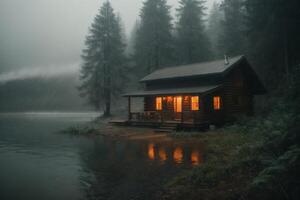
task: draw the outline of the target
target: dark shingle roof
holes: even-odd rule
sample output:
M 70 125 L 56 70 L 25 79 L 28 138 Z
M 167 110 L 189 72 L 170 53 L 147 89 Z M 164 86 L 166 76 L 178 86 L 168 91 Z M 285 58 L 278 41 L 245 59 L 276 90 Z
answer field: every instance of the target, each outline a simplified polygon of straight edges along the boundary
M 141 79 L 141 82 L 145 82 L 149 81 L 165 79 L 178 78 L 195 76 L 199 76 L 206 75 L 223 73 L 244 58 L 243 56 L 237 56 L 229 59 L 229 64 L 225 65 L 224 59 L 209 62 L 199 63 L 192 64 L 166 68 L 157 70 L 152 73 Z
M 129 97 L 127 96 L 136 97 L 150 96 L 157 95 L 171 95 L 190 94 L 200 94 L 208 92 L 216 89 L 220 87 L 220 85 L 210 85 L 208 86 L 189 87 L 187 88 L 175 88 L 165 89 L 151 90 L 139 91 L 125 94 L 122 96 Z

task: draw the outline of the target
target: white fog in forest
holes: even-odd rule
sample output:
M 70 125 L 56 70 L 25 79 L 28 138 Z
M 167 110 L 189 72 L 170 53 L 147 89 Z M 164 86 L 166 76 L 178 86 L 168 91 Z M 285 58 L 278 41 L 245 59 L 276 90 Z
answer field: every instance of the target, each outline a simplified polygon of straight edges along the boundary
M 104 0 L 28 0 L 24 1 L 16 0 L 0 0 L 0 7 L 0 82 L 5 82 L 19 79 L 23 79 L 37 77 L 49 77 L 67 73 L 68 71 L 71 73 L 78 71 L 81 61 L 80 55 L 84 45 L 85 36 L 87 35 L 88 29 Z M 111 0 L 112 5 L 116 13 L 120 15 L 122 19 L 127 37 L 128 38 L 139 15 L 143 0 Z M 168 4 L 172 7 L 171 11 L 174 21 L 176 9 L 179 0 L 168 0 Z M 207 14 L 214 1 L 220 0 L 207 0 Z

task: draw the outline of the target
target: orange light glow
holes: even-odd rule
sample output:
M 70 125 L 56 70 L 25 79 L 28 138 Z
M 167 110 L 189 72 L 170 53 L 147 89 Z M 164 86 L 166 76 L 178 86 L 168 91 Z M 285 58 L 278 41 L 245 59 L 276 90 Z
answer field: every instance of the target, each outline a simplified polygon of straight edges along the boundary
M 166 151 L 162 148 L 160 148 L 159 151 L 159 159 L 162 161 L 166 161 L 167 160 L 167 156 Z
M 148 146 L 148 156 L 150 160 L 154 160 L 155 158 L 155 153 L 154 144 L 152 143 L 151 142 Z
M 182 97 L 180 96 L 176 97 L 174 97 L 174 111 L 177 112 L 182 112 Z
M 168 96 L 167 98 L 167 102 L 170 103 L 173 101 L 173 97 L 172 96 Z
M 162 110 L 162 97 L 156 97 L 156 110 Z
M 199 165 L 201 161 L 200 156 L 198 151 L 194 150 L 191 154 L 191 159 L 192 165 Z
M 220 110 L 221 108 L 221 100 L 220 96 L 214 96 L 213 98 L 213 102 L 214 110 Z
M 198 111 L 199 109 L 199 96 L 192 96 L 191 99 L 191 110 L 194 111 Z
M 183 151 L 181 147 L 176 147 L 173 153 L 173 158 L 176 163 L 181 163 L 183 159 Z

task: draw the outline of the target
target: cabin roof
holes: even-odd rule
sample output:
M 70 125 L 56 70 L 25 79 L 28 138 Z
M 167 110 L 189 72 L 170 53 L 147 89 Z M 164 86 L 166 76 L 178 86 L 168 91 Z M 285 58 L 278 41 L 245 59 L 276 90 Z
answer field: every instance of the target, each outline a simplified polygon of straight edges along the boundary
M 152 90 L 138 91 L 124 94 L 123 96 L 127 97 L 131 96 L 132 97 L 141 97 L 145 96 L 162 95 L 172 95 L 191 94 L 201 94 L 209 92 L 214 90 L 220 87 L 222 85 L 211 85 L 207 86 L 189 87 L 184 88 L 180 88 L 162 89 Z
M 184 65 L 174 67 L 170 67 L 157 70 L 140 80 L 141 82 L 145 82 L 157 80 L 168 79 L 179 78 L 188 77 L 199 76 L 216 74 L 220 74 L 225 72 L 228 70 L 244 58 L 245 57 L 241 55 L 229 59 L 229 64 L 225 64 L 225 63 L 224 59 L 220 60 L 213 61 L 207 62 Z

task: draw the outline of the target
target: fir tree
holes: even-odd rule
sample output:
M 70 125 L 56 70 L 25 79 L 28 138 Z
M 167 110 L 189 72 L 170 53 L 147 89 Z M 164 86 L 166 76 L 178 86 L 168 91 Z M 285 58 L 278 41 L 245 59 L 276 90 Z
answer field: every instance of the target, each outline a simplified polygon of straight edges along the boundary
M 245 47 L 246 41 L 245 32 L 246 28 L 245 25 L 245 13 L 244 11 L 243 0 L 224 0 L 222 4 L 221 3 L 221 8 L 224 14 L 224 18 L 221 24 L 222 29 L 220 33 L 219 42 L 219 49 L 224 52 L 223 53 L 231 56 L 243 54 L 245 53 Z
M 125 46 L 123 43 L 122 33 L 120 19 L 115 15 L 110 3 L 107 1 L 102 5 L 91 26 L 85 42 L 86 47 L 83 51 L 82 57 L 84 62 L 83 63 L 80 76 L 82 83 L 79 88 L 83 97 L 87 97 L 89 103 L 97 109 L 104 109 L 104 116 L 110 116 L 111 98 L 119 93 L 122 88 L 123 73 L 125 60 L 124 53 Z
M 178 13 L 178 21 L 176 31 L 177 29 L 177 54 L 180 59 L 179 62 L 182 63 L 190 63 L 202 61 L 207 60 L 210 56 L 210 51 L 209 42 L 205 32 L 204 18 L 205 14 L 204 12 L 206 8 L 204 5 L 205 1 L 191 0 L 180 0 L 180 7 L 177 9 Z
M 214 58 L 220 58 L 223 56 L 224 52 L 220 51 L 219 46 L 217 45 L 219 45 L 218 41 L 220 40 L 220 33 L 222 29 L 221 28 L 221 23 L 223 19 L 223 13 L 220 8 L 220 6 L 219 4 L 215 2 L 212 7 L 208 18 L 208 36 L 210 40 L 211 48 Z
M 173 48 L 172 45 L 173 41 L 171 32 L 172 28 L 170 12 L 170 7 L 167 5 L 166 0 L 146 0 L 143 5 L 140 15 L 141 19 L 138 31 L 137 32 L 135 46 L 135 59 L 139 72 L 143 75 L 161 67 L 170 64 L 172 60 L 172 52 Z
M 134 25 L 131 31 L 127 46 L 127 55 L 132 56 L 136 55 L 135 54 L 135 48 L 137 39 L 136 39 L 137 37 L 137 33 L 139 29 L 140 25 L 140 22 L 137 20 Z
M 276 86 L 280 77 L 284 74 L 287 80 L 289 80 L 291 75 L 290 72 L 294 66 L 298 65 L 300 61 L 300 36 L 300 28 L 299 24 L 300 20 L 300 1 L 298 0 L 253 0 L 245 0 L 245 6 L 247 13 L 247 20 L 248 34 L 250 43 L 249 48 L 250 53 L 261 66 L 268 74 L 272 73 L 272 76 L 266 77 L 269 79 L 270 85 Z

